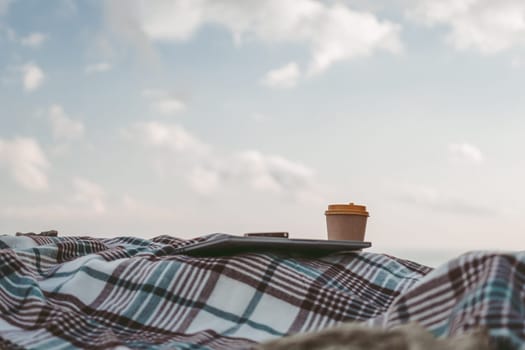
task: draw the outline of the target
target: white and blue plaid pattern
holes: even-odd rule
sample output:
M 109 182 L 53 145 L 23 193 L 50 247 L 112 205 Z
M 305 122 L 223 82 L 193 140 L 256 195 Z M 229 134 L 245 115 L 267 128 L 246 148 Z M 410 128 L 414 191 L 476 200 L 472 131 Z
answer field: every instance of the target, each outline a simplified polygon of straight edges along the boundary
M 274 254 L 243 254 L 226 257 L 194 257 L 172 254 L 176 248 L 193 242 L 214 238 L 209 236 L 186 240 L 163 236 L 150 240 L 128 237 L 105 239 L 78 237 L 0 236 L 0 348 L 26 349 L 127 348 L 146 349 L 246 349 L 256 343 L 294 333 L 318 330 L 344 321 L 363 321 L 388 328 L 409 321 L 417 321 L 439 336 L 456 334 L 481 325 L 487 327 L 495 343 L 519 349 L 525 349 L 525 307 L 524 303 L 525 253 L 496 254 L 487 252 L 466 254 L 435 270 L 412 262 L 385 255 L 368 253 L 346 253 L 311 259 Z

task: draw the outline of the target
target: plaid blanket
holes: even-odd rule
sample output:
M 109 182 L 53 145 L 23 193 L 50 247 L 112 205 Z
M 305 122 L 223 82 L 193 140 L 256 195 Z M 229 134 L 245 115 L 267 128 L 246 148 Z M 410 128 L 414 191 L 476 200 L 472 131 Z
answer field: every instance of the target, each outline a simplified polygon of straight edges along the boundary
M 345 253 L 310 259 L 274 254 L 244 254 L 227 257 L 193 257 L 173 254 L 174 249 L 193 242 L 213 239 L 216 234 L 189 240 L 163 236 L 148 240 L 130 237 L 103 239 L 79 237 L 0 236 L 0 348 L 24 349 L 72 349 L 79 348 L 102 349 L 237 349 L 248 348 L 256 343 L 294 333 L 318 330 L 346 321 L 365 321 L 372 325 L 388 327 L 415 320 L 438 336 L 457 334 L 480 325 L 487 327 L 493 340 L 503 348 L 525 349 L 525 307 L 524 302 L 525 254 L 480 252 L 466 254 L 436 269 L 386 255 L 367 253 Z

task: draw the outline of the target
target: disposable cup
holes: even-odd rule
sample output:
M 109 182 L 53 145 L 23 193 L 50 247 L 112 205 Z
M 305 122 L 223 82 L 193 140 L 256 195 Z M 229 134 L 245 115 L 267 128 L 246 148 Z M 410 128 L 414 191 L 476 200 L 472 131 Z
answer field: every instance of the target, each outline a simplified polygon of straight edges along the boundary
M 348 204 L 332 204 L 328 206 L 328 210 L 325 211 L 327 227 L 328 240 L 352 240 L 363 241 L 365 237 L 366 226 L 369 215 L 366 209 L 366 206 L 350 203 Z

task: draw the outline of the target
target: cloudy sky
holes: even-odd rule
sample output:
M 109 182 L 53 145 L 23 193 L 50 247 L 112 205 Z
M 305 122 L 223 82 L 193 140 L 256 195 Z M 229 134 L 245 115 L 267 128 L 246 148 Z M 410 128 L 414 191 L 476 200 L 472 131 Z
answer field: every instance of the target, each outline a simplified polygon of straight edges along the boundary
M 398 253 L 413 251 L 458 251 L 470 249 L 519 249 L 525 245 L 524 196 L 525 150 L 525 2 L 516 0 L 434 0 L 359 1 L 281 0 L 253 1 L 220 0 L 126 1 L 32 1 L 0 0 L 0 233 L 57 229 L 63 234 L 87 234 L 95 236 L 135 235 L 150 237 L 162 234 L 190 237 L 213 232 L 243 233 L 248 231 L 287 230 L 295 237 L 325 237 L 324 210 L 328 203 L 354 202 L 367 205 L 371 214 L 367 234 L 377 250 Z

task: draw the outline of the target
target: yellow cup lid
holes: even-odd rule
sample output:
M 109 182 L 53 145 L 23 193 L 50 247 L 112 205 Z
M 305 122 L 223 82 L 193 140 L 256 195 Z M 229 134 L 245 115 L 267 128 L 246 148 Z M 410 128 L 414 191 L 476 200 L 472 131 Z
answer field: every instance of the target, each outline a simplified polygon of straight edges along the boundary
M 348 204 L 332 204 L 328 206 L 328 210 L 325 211 L 325 215 L 335 215 L 339 214 L 339 215 L 343 214 L 350 215 L 356 215 L 369 216 L 369 214 L 366 210 L 366 206 L 362 205 L 355 205 L 354 203 L 350 203 Z

